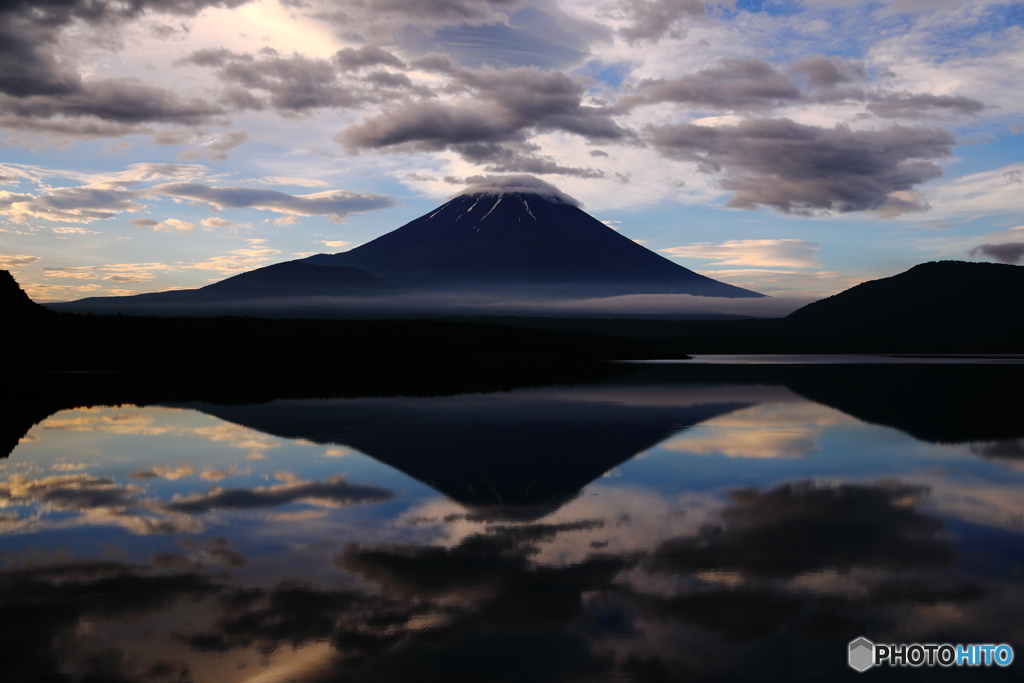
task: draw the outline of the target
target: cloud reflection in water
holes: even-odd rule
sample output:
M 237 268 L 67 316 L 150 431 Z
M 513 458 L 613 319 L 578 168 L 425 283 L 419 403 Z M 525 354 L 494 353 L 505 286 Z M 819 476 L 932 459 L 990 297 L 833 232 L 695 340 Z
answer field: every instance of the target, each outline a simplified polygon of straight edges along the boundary
M 947 639 L 1023 643 L 1020 533 L 1002 519 L 1013 511 L 1021 486 L 1011 446 L 931 446 L 875 428 L 775 389 L 730 386 L 701 389 L 554 390 L 490 395 L 472 411 L 462 410 L 474 398 L 440 399 L 356 400 L 230 408 L 232 424 L 187 410 L 131 408 L 64 413 L 39 426 L 8 462 L 0 491 L 6 529 L 0 573 L 0 652 L 11 674 L 26 680 L 359 681 L 775 680 L 846 674 L 841 648 L 855 634 L 890 641 Z M 577 444 L 571 459 L 584 459 L 606 423 L 638 425 L 627 445 L 668 440 L 639 460 L 620 462 L 616 476 L 581 484 L 538 515 L 518 515 L 441 497 L 365 456 L 356 441 L 388 456 L 426 436 L 472 451 L 471 436 L 493 444 L 502 432 L 464 430 L 478 418 L 490 428 L 503 413 L 509 430 L 529 430 L 533 420 L 573 417 L 573 427 L 520 436 L 508 457 L 528 452 L 531 468 Z M 876 476 L 845 452 L 866 454 L 880 443 L 893 450 L 896 466 Z M 141 439 L 169 457 L 161 461 L 125 457 L 127 439 Z M 62 440 L 69 433 L 101 435 L 101 450 Z M 199 438 L 208 456 L 159 446 Z M 766 469 L 765 484 L 738 484 L 752 463 Z M 684 453 L 728 455 L 717 471 Z M 264 460 L 243 460 L 252 443 L 272 443 Z M 112 545 L 120 548 L 116 557 L 91 556 Z M 687 481 L 685 473 L 700 471 L 705 481 Z M 685 432 L 684 417 L 701 426 Z M 323 456 L 344 448 L 345 459 Z M 268 425 L 266 434 L 243 425 Z M 849 451 L 834 452 L 838 438 Z

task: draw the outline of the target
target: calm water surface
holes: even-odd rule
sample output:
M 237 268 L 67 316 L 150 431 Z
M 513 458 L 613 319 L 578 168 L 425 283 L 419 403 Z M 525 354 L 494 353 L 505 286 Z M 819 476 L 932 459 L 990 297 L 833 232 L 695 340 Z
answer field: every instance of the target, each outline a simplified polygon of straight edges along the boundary
M 1005 670 L 877 669 L 859 675 L 846 666 L 846 643 L 860 635 L 877 642 L 1010 643 L 1024 658 L 1024 421 L 1017 396 L 1002 398 L 986 377 L 927 368 L 905 376 L 889 365 L 869 373 L 807 367 L 794 370 L 641 367 L 632 375 L 581 385 L 526 387 L 503 392 L 427 397 L 296 399 L 235 406 L 200 402 L 63 409 L 31 427 L 0 468 L 0 648 L 9 680 L 84 681 L 625 681 L 1016 677 L 1020 661 Z

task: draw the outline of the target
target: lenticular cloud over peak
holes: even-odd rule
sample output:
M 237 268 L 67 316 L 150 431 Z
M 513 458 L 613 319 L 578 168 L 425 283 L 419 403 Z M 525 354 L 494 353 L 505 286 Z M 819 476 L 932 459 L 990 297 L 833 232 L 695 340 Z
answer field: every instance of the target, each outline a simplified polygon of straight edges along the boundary
M 512 175 L 499 175 L 476 176 L 466 179 L 472 184 L 454 197 L 469 195 L 498 195 L 514 193 L 538 195 L 546 199 L 570 205 L 579 208 L 580 202 L 564 193 L 552 184 L 530 175 L 520 174 Z

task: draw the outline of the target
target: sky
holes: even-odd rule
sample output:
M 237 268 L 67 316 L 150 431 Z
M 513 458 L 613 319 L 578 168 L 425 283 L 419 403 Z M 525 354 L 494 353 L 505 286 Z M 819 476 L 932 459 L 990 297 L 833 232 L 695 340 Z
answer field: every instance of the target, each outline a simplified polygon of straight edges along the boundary
M 197 287 L 271 263 L 354 248 L 421 216 L 482 177 L 533 174 L 580 201 L 584 209 L 628 237 L 694 271 L 776 297 L 818 298 L 935 259 L 1024 262 L 1024 2 L 981 0 L 722 0 L 252 0 L 11 0 L 0 3 L 0 268 L 9 269 L 35 301 L 52 301 Z

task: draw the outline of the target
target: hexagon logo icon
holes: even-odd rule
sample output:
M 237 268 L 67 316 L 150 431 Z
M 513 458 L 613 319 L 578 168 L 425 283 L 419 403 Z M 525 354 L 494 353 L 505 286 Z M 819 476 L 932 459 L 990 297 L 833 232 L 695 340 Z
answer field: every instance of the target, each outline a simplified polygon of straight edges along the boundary
M 872 667 L 874 663 L 874 643 L 863 637 L 859 637 L 849 643 L 848 658 L 849 666 L 859 672 L 863 672 Z

